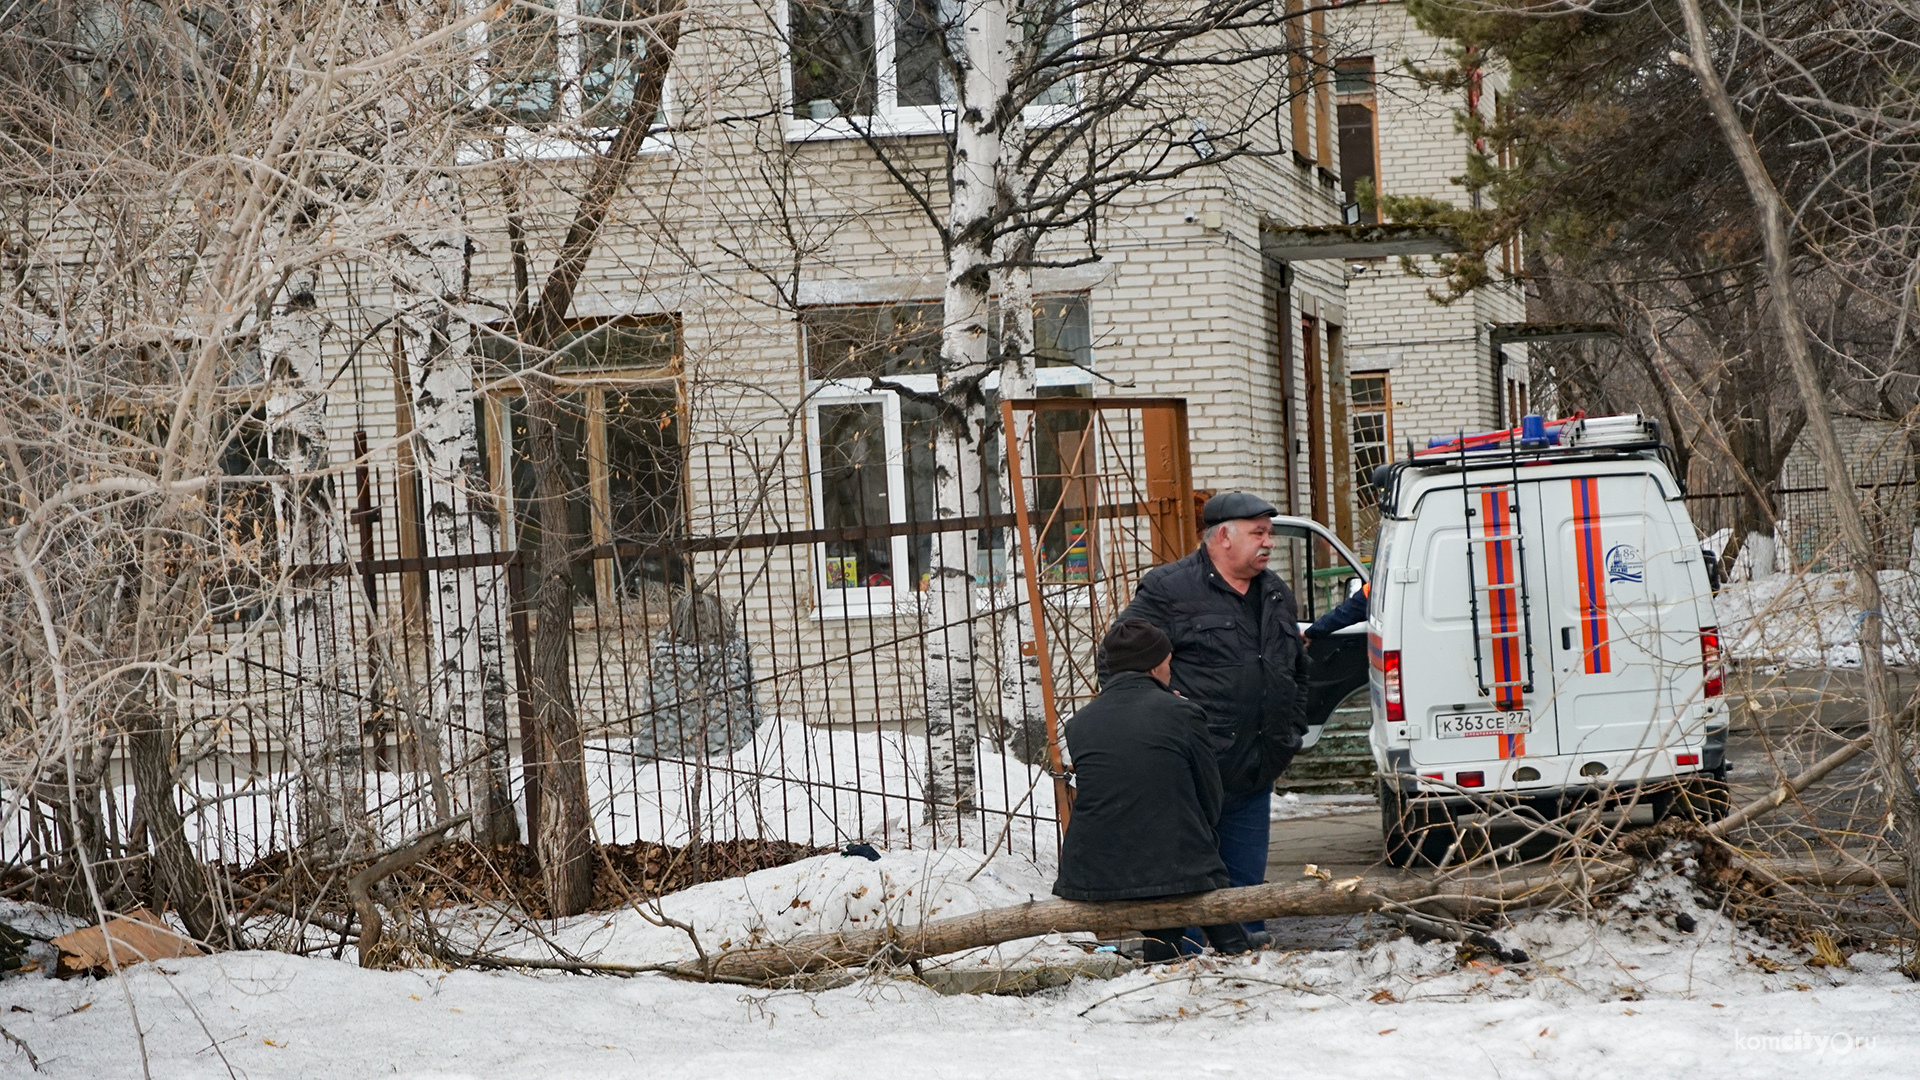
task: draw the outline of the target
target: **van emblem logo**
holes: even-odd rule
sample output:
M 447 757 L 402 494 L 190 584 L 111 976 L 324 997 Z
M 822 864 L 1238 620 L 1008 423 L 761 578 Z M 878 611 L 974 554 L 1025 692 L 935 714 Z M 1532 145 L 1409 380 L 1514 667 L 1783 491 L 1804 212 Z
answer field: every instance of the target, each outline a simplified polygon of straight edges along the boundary
M 1630 544 L 1618 544 L 1608 550 L 1605 561 L 1608 583 L 1639 583 L 1643 581 L 1643 560 L 1638 550 Z

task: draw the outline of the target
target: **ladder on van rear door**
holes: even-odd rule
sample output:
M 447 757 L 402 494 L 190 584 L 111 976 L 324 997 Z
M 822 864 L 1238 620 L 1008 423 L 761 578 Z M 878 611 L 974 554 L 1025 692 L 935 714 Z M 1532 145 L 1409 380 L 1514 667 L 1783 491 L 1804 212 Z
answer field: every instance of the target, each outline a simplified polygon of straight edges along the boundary
M 1475 674 L 1480 693 L 1502 709 L 1517 709 L 1534 689 L 1530 607 L 1525 571 L 1525 535 L 1520 521 L 1518 448 L 1509 440 L 1511 478 L 1492 484 L 1471 484 L 1468 478 L 1469 461 L 1464 436 L 1461 440 L 1461 488 L 1466 526 L 1467 583 L 1474 640 Z

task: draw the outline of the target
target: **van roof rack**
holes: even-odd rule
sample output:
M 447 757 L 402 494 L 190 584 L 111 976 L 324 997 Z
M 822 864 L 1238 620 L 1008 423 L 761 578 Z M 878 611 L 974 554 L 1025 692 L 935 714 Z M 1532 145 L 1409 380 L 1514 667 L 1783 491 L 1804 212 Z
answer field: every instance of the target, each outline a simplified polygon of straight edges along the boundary
M 1571 416 L 1550 421 L 1536 414 L 1523 417 L 1519 427 L 1430 439 L 1425 448 L 1408 447 L 1409 458 L 1377 468 L 1372 480 L 1383 513 L 1395 515 L 1400 478 L 1410 469 L 1429 474 L 1507 466 L 1517 462 L 1598 460 L 1654 456 L 1665 462 L 1685 491 L 1671 448 L 1663 441 L 1657 420 L 1637 413 L 1590 418 L 1578 411 Z

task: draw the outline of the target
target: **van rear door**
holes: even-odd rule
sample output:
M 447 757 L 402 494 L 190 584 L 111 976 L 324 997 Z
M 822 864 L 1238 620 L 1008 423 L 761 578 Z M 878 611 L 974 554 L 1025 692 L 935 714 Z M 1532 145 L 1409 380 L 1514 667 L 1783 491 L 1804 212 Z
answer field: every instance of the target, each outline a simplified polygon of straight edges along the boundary
M 1418 733 L 1409 746 L 1416 768 L 1556 753 L 1557 736 L 1548 695 L 1548 623 L 1541 592 L 1546 582 L 1539 535 L 1528 524 L 1538 520 L 1536 482 L 1498 483 L 1496 475 L 1471 475 L 1468 489 L 1440 487 L 1422 494 L 1405 556 L 1395 555 L 1397 581 L 1407 581 L 1398 599 L 1403 697 L 1409 723 Z M 1459 718 L 1524 711 L 1531 717 L 1530 733 L 1466 734 Z
M 1540 607 L 1552 626 L 1542 669 L 1551 671 L 1550 699 L 1562 754 L 1615 752 L 1669 745 L 1678 739 L 1673 720 L 1689 701 L 1698 699 L 1701 683 L 1699 629 L 1692 566 L 1698 559 L 1689 524 L 1682 536 L 1658 479 L 1646 473 L 1559 478 L 1537 484 L 1547 588 Z

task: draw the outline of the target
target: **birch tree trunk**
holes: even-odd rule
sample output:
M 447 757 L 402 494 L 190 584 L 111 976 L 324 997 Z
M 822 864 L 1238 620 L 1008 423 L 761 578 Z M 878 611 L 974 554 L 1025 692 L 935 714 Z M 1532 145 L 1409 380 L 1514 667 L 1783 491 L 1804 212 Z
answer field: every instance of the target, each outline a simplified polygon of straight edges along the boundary
M 440 174 L 429 179 L 423 206 L 442 227 L 405 233 L 395 251 L 393 277 L 401 344 L 407 367 L 414 425 L 412 436 L 415 463 L 421 482 L 425 557 L 488 556 L 499 551 L 499 520 L 489 500 L 479 449 L 469 325 L 458 311 L 467 289 L 469 259 L 462 196 L 456 179 Z M 433 730 L 444 732 L 445 760 L 429 746 L 422 751 L 452 778 L 454 812 L 472 812 L 472 836 L 482 844 L 512 844 L 520 839 L 509 783 L 506 659 L 502 614 L 508 602 L 502 565 L 475 565 L 431 572 L 429 611 Z
M 1877 574 L 1875 547 L 1850 480 L 1851 476 L 1814 360 L 1795 293 L 1788 228 L 1788 208 L 1743 124 L 1714 64 L 1699 0 L 1681 0 L 1690 56 L 1676 57 L 1691 66 L 1711 112 L 1738 164 L 1761 221 L 1773 308 L 1793 373 L 1806 409 L 1807 427 L 1826 479 L 1830 503 L 1838 521 L 1862 606 L 1858 632 L 1869 728 L 1879 779 L 1904 845 L 1906 904 L 1910 917 L 1920 910 L 1920 790 L 1916 790 L 1909 754 L 1910 732 L 1903 732 L 1893 712 L 1893 689 L 1883 650 L 1884 600 Z
M 291 575 L 280 602 L 284 661 L 294 674 L 292 730 L 286 738 L 298 779 L 297 813 L 301 842 L 327 857 L 362 849 L 368 842 L 364 777 L 358 712 L 345 688 L 356 674 L 352 590 L 359 586 L 350 573 L 304 578 Z M 284 299 L 261 336 L 261 352 L 275 390 L 265 406 L 270 453 L 283 478 L 273 486 L 276 523 L 282 564 L 289 568 L 347 562 L 349 550 L 327 477 L 326 380 L 320 349 L 325 319 L 317 312 L 311 275 L 302 270 L 286 281 Z
M 1044 731 L 1044 706 L 1037 658 L 1029 654 L 1026 644 L 1035 640 L 1032 613 L 1014 575 L 1023 564 L 1016 546 L 1026 540 L 1013 528 L 1007 552 L 1010 604 L 1002 620 L 1002 640 L 1000 692 L 1002 716 L 1017 718 L 1019 731 L 1013 736 L 1023 741 L 1025 761 L 1044 761 L 1045 745 L 1032 745 L 1031 737 Z M 1024 265 L 1032 255 L 1018 242 L 1005 245 L 999 277 L 1001 366 L 999 396 L 1003 401 L 1030 398 L 1037 392 L 1034 357 L 1034 302 L 1031 271 Z M 1001 433 L 1002 447 L 1018 447 L 1022 454 L 1030 454 L 1027 441 L 1033 413 L 1014 412 L 1011 426 Z M 1009 125 L 1006 157 L 1010 159 L 1022 133 L 1017 118 Z M 1001 487 L 1010 510 L 1014 493 L 1002 451 Z M 1035 501 L 1029 478 L 1027 491 L 1021 494 L 1031 508 Z M 1003 179 L 1003 200 L 1008 199 L 1007 182 Z
M 960 69 L 948 223 L 942 338 L 942 395 L 949 404 L 947 430 L 936 442 L 933 513 L 942 520 L 980 513 L 980 448 L 984 420 L 975 388 L 989 364 L 989 298 L 1000 147 L 1000 112 L 1006 97 L 1008 20 L 1006 0 L 968 0 L 955 57 Z M 928 577 L 925 697 L 930 757 L 926 790 L 930 822 L 950 812 L 955 826 L 974 808 L 977 732 L 973 640 L 975 532 L 961 529 L 934 535 Z

